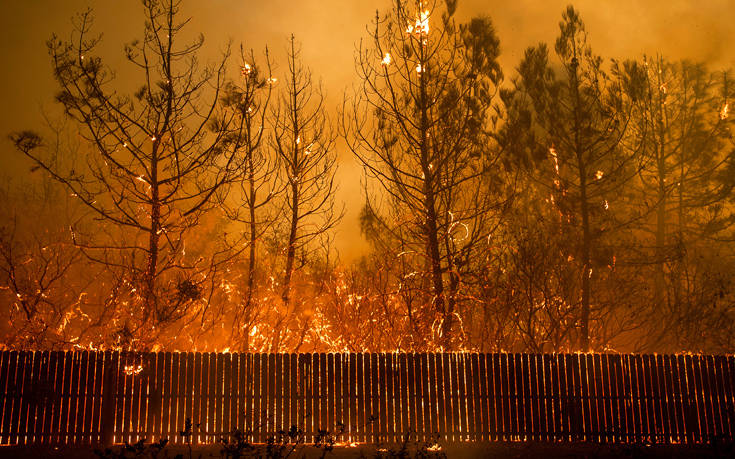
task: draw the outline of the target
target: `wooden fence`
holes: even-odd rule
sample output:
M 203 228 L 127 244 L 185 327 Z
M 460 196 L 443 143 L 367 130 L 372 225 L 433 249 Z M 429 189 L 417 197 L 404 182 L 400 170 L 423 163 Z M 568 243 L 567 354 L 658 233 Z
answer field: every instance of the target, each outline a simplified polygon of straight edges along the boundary
M 467 441 L 558 441 L 696 443 L 733 440 L 735 433 L 735 361 L 733 357 L 692 355 L 526 354 L 405 354 L 271 354 L 67 352 L 29 352 L 3 351 L 0 356 L 0 444 L 104 444 L 168 438 L 175 443 L 185 442 L 180 433 L 189 417 L 194 425 L 192 443 L 213 443 L 237 428 L 246 431 L 253 442 L 262 442 L 279 430 L 297 425 L 311 443 L 320 428 L 340 433 L 340 442 L 399 442 L 407 432 L 420 441 L 447 443 Z

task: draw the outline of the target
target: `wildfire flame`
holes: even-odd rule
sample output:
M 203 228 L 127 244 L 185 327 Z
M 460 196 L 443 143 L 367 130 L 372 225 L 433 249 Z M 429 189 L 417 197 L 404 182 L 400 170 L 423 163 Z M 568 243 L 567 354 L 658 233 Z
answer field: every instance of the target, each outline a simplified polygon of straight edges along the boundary
M 349 442 L 351 443 L 343 442 L 335 442 L 334 445 L 336 447 L 345 447 L 354 448 L 358 446 L 359 445 L 355 442 Z
M 725 103 L 722 108 L 719 115 L 721 120 L 725 120 L 729 115 L 729 103 Z
M 246 63 L 241 68 L 241 72 L 242 76 L 247 76 L 251 74 L 252 70 L 252 68 L 250 64 Z
M 430 12 L 427 10 L 420 12 L 417 16 L 414 24 L 409 23 L 406 30 L 407 33 L 410 34 L 414 33 L 418 35 L 428 35 L 430 29 L 429 22 Z
M 130 376 L 133 375 L 137 375 L 141 373 L 143 369 L 142 365 L 125 365 L 124 370 L 125 374 Z
M 390 53 L 386 53 L 382 61 L 381 60 L 381 65 L 386 66 L 387 66 L 391 63 L 392 59 Z
M 559 174 L 559 168 L 557 152 L 553 146 L 549 148 L 549 152 L 552 157 L 554 164 L 556 173 Z

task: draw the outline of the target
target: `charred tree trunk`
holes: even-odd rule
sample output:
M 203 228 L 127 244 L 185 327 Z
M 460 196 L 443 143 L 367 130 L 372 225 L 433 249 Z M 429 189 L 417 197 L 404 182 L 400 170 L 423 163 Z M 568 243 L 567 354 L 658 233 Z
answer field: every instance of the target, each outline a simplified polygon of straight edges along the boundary
M 448 349 L 451 338 L 451 312 L 447 310 L 444 297 L 444 289 L 438 228 L 435 189 L 435 176 L 428 136 L 429 130 L 426 78 L 427 71 L 425 61 L 422 54 L 420 61 L 421 69 L 419 81 L 420 95 L 420 110 L 421 114 L 420 127 L 421 143 L 420 148 L 422 173 L 424 177 L 424 203 L 426 210 L 425 230 L 426 234 L 426 255 L 430 265 L 432 289 L 433 291 L 432 306 L 442 317 L 441 340 Z
M 155 182 L 155 173 L 154 171 L 151 186 L 152 199 L 151 204 L 151 223 L 149 235 L 148 257 L 145 275 L 145 306 L 146 310 L 145 315 L 146 319 L 151 313 L 155 320 L 159 320 L 158 313 L 158 300 L 156 290 L 156 283 L 158 264 L 159 245 L 160 233 L 160 213 L 159 190 Z
M 299 215 L 298 210 L 299 197 L 298 192 L 298 187 L 295 183 L 292 187 L 292 195 L 291 204 L 292 206 L 290 218 L 290 227 L 288 245 L 287 249 L 286 264 L 284 276 L 282 297 L 283 301 L 287 307 L 290 303 L 290 298 L 291 282 L 294 264 L 296 248 L 296 241 Z
M 656 266 L 654 284 L 654 300 L 656 309 L 658 313 L 663 312 L 665 297 L 665 278 L 666 246 L 667 194 L 665 181 L 666 175 L 666 168 L 664 151 L 662 121 L 659 119 L 659 139 L 662 145 L 659 145 L 658 162 L 657 166 L 658 170 L 657 205 L 655 245 L 656 243 Z
M 296 249 L 296 242 L 299 220 L 299 177 L 300 173 L 299 158 L 300 131 L 298 107 L 298 96 L 299 92 L 297 87 L 296 76 L 292 74 L 291 83 L 292 95 L 291 106 L 291 110 L 293 134 L 293 147 L 291 163 L 290 185 L 291 189 L 291 201 L 290 205 L 291 209 L 289 235 L 286 260 L 286 264 L 284 276 L 282 298 L 287 309 L 290 304 L 290 299 L 291 281 Z M 295 58 L 296 54 L 293 37 L 291 43 L 291 49 L 292 69 L 296 68 Z
M 248 167 L 249 203 L 249 247 L 249 256 L 247 286 L 248 290 L 245 307 L 247 311 L 252 304 L 254 294 L 256 266 L 256 246 L 257 234 L 256 213 L 256 199 L 255 182 L 253 161 L 251 156 L 248 160 Z
M 592 271 L 591 262 L 591 255 L 592 245 L 590 225 L 590 212 L 588 198 L 587 166 L 585 158 L 584 146 L 582 145 L 581 136 L 580 102 L 578 70 L 578 60 L 575 50 L 571 65 L 573 73 L 571 83 L 573 87 L 574 103 L 574 144 L 579 176 L 580 196 L 580 211 L 582 222 L 582 256 L 580 333 L 580 350 L 587 351 L 590 347 L 590 332 L 589 328 L 591 287 L 590 283 Z

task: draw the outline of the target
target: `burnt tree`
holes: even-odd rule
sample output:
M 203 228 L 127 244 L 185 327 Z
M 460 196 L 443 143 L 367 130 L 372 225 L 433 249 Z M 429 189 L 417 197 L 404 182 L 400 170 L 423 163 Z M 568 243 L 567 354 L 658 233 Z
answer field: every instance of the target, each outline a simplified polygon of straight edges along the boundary
M 74 241 L 90 259 L 125 270 L 129 298 L 121 303 L 138 319 L 134 330 L 149 330 L 182 317 L 201 296 L 201 285 L 213 263 L 186 255 L 186 237 L 236 174 L 236 154 L 222 146 L 230 123 L 226 116 L 214 121 L 225 72 L 226 53 L 217 64 L 201 67 L 197 56 L 203 44 L 202 35 L 192 42 L 179 44 L 178 36 L 189 20 L 179 18 L 179 2 L 147 0 L 142 3 L 145 21 L 143 39 L 125 46 L 125 54 L 140 85 L 133 95 L 124 94 L 116 83 L 115 73 L 94 53 L 101 37 L 91 34 L 92 16 L 90 11 L 79 15 L 68 42 L 53 36 L 48 45 L 59 92 L 57 99 L 64 109 L 65 115 L 76 123 L 86 160 L 69 169 L 60 169 L 44 155 L 32 133 L 20 133 L 14 138 L 19 149 L 65 187 L 89 209 L 99 224 L 93 235 L 75 234 Z
M 376 15 L 373 37 L 360 45 L 356 63 L 360 83 L 352 100 L 346 101 L 343 111 L 343 130 L 349 146 L 374 181 L 389 211 L 381 212 L 380 198 L 368 198 L 365 216 L 373 218 L 380 234 L 405 269 L 400 278 L 418 278 L 425 295 L 423 315 L 427 317 L 436 343 L 446 349 L 454 348 L 463 337 L 453 329 L 459 327 L 469 293 L 467 282 L 504 204 L 504 182 L 498 162 L 500 155 L 491 135 L 491 109 L 502 75 L 497 62 L 499 43 L 489 18 L 479 17 L 459 26 L 454 19 L 456 1 L 440 2 L 397 2 L 390 13 L 382 17 Z
M 284 220 L 287 225 L 286 255 L 281 297 L 286 308 L 291 308 L 293 275 L 297 268 L 297 254 L 303 261 L 311 249 L 310 243 L 323 236 L 339 222 L 342 213 L 334 204 L 336 160 L 334 145 L 335 136 L 326 114 L 322 87 L 313 83 L 310 70 L 301 63 L 300 50 L 295 38 L 291 36 L 288 49 L 286 74 L 281 84 L 278 103 L 272 121 L 272 142 L 276 152 L 285 186 L 283 196 Z

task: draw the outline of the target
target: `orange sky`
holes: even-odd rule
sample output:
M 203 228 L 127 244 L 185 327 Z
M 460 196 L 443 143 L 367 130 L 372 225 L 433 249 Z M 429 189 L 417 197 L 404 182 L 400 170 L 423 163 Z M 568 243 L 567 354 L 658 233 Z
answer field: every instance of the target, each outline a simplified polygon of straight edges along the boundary
M 268 43 L 276 61 L 281 60 L 288 35 L 292 33 L 303 43 L 303 59 L 323 81 L 331 107 L 335 107 L 354 77 L 353 57 L 356 43 L 366 35 L 365 28 L 378 8 L 384 11 L 391 1 L 341 0 L 269 0 L 183 0 L 183 15 L 194 17 L 188 31 L 205 33 L 206 53 L 212 56 L 231 38 L 236 47 L 241 42 L 257 50 Z M 132 0 L 28 0 L 22 1 L 0 0 L 0 90 L 0 174 L 26 173 L 27 169 L 7 142 L 7 134 L 13 130 L 38 128 L 42 106 L 52 111 L 55 88 L 44 43 L 54 31 L 64 37 L 70 29 L 70 17 L 89 6 L 94 7 L 97 30 L 105 33 L 101 53 L 113 67 L 121 67 L 122 45 L 139 36 L 142 29 L 139 2 Z M 659 52 L 672 59 L 683 58 L 707 61 L 718 67 L 735 67 L 735 49 L 732 45 L 735 13 L 735 0 L 579 0 L 574 2 L 586 23 L 590 42 L 597 53 L 608 57 L 631 58 Z M 556 35 L 561 12 L 569 0 L 459 0 L 459 19 L 476 14 L 487 14 L 493 19 L 501 42 L 503 72 L 509 77 L 526 47 L 541 41 L 551 42 Z M 347 213 L 337 236 L 337 247 L 347 261 L 360 251 L 357 217 L 362 199 L 359 182 L 360 170 L 349 155 L 341 151 L 338 200 L 345 202 Z

